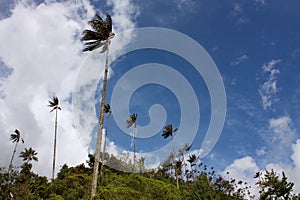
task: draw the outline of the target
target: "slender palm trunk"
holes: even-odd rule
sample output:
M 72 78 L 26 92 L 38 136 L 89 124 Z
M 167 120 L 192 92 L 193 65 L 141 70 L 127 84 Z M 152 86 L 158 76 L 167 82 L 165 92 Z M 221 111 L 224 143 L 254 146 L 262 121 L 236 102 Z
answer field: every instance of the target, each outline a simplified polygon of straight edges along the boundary
M 105 166 L 104 165 L 104 161 L 106 149 L 106 143 L 108 130 L 108 126 L 110 117 L 110 113 L 109 112 L 107 119 L 107 123 L 105 133 L 104 142 L 103 146 L 104 145 L 103 149 L 102 158 L 102 166 Z M 104 167 L 101 167 L 100 170 L 100 174 L 102 174 L 103 168 Z
M 109 50 L 110 40 L 108 37 L 107 42 L 106 61 L 104 76 L 103 84 L 102 95 L 100 110 L 100 114 L 98 127 L 97 138 L 97 142 L 95 156 L 95 161 L 93 171 L 92 189 L 91 194 L 91 199 L 96 195 L 96 191 L 98 178 L 98 171 L 99 167 L 100 155 L 102 140 L 102 133 L 104 117 L 104 105 L 106 93 L 107 78 L 108 72 L 108 56 Z
M 53 157 L 53 161 L 52 176 L 52 180 L 54 180 L 55 171 L 56 155 L 56 146 L 57 130 L 57 123 L 58 113 L 58 109 L 56 109 L 55 122 L 55 126 L 54 141 L 54 148 Z
M 14 158 L 14 154 L 15 155 L 18 143 L 19 142 L 16 142 L 12 156 L 9 164 L 8 170 L 8 174 L 10 174 L 10 171 L 12 167 L 12 163 Z
M 135 172 L 136 168 L 135 163 L 136 165 L 136 121 L 134 124 L 134 152 L 133 167 L 133 172 Z
M 173 159 L 173 166 L 175 163 L 175 155 L 174 144 L 173 135 L 171 136 L 172 138 L 172 148 L 174 156 Z M 178 190 L 179 188 L 179 183 L 177 170 L 175 165 L 175 169 L 176 183 Z

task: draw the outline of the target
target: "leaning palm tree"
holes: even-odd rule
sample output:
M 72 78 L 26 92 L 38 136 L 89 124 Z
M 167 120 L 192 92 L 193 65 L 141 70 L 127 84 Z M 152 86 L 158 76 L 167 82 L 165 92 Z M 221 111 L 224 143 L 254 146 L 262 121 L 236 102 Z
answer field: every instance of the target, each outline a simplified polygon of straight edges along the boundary
M 127 128 L 131 127 L 133 124 L 134 126 L 133 132 L 134 130 L 133 137 L 134 150 L 133 165 L 133 171 L 135 171 L 135 167 L 136 155 L 136 123 L 137 117 L 138 115 L 134 113 L 132 114 L 130 114 L 128 119 L 126 120 L 127 126 Z
M 29 161 L 38 161 L 38 159 L 37 154 L 38 154 L 35 150 L 30 147 L 29 149 L 25 148 L 25 150 L 21 152 L 20 151 L 20 156 L 18 156 L 23 158 L 23 161 L 26 161 L 26 163 L 29 163 Z
M 52 176 L 52 180 L 54 179 L 55 169 L 56 152 L 56 147 L 57 131 L 57 124 L 58 110 L 62 110 L 61 109 L 59 105 L 59 101 L 58 97 L 53 97 L 52 102 L 50 99 L 49 101 L 49 105 L 47 105 L 53 109 L 49 112 L 51 112 L 55 110 L 56 111 L 55 118 L 55 124 L 54 141 L 54 148 L 53 159 Z
M 177 128 L 173 130 L 172 124 L 168 124 L 170 125 L 165 126 L 162 134 L 162 137 L 165 139 L 171 136 L 172 140 L 172 148 L 174 157 L 173 162 L 174 165 L 175 163 L 175 152 L 174 148 L 173 133 L 175 133 L 177 130 Z M 175 170 L 176 182 L 178 190 L 179 188 L 179 186 L 177 170 Z
M 23 144 L 24 142 L 23 138 L 21 138 L 21 135 L 19 130 L 17 129 L 15 129 L 14 133 L 10 135 L 10 140 L 14 143 L 16 143 L 14 148 L 13 152 L 9 165 L 8 170 L 8 174 L 9 174 L 12 167 L 13 167 L 12 163 L 16 152 L 17 146 L 20 140 L 20 138 Z
M 102 97 L 101 101 L 100 112 L 97 135 L 97 140 L 95 156 L 95 161 L 93 171 L 93 178 L 92 185 L 91 198 L 95 197 L 96 192 L 98 176 L 99 163 L 100 159 L 100 155 L 102 139 L 102 133 L 104 117 L 104 105 L 106 93 L 106 89 L 108 70 L 108 57 L 110 41 L 115 35 L 112 31 L 112 20 L 110 15 L 106 14 L 106 20 L 104 21 L 100 16 L 96 14 L 92 20 L 88 22 L 91 26 L 93 30 L 84 30 L 82 40 L 86 41 L 85 46 L 86 46 L 82 51 L 92 51 L 102 46 L 101 54 L 106 51 L 106 61 L 103 82 Z
M 105 134 L 103 147 L 102 160 L 102 167 L 100 169 L 100 173 L 101 175 L 103 170 L 104 164 L 104 160 L 106 149 L 106 143 L 107 139 L 108 127 L 109 121 L 111 114 L 111 108 L 109 104 L 105 104 L 104 107 L 104 113 L 108 114 L 107 117 L 106 125 Z

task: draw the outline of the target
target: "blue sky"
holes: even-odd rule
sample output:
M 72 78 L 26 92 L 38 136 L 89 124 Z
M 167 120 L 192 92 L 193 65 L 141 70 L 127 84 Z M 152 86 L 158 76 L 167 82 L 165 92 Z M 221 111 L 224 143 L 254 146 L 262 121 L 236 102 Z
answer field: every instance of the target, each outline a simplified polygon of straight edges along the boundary
M 225 123 L 219 139 L 211 152 L 203 160 L 210 165 L 217 167 L 220 172 L 230 171 L 233 176 L 250 180 L 252 172 L 272 168 L 286 171 L 291 180 L 300 183 L 300 178 L 296 172 L 300 170 L 300 102 L 300 70 L 299 66 L 300 56 L 300 12 L 300 3 L 296 0 L 285 1 L 281 0 L 237 0 L 215 1 L 202 0 L 134 1 L 121 1 L 115 0 L 108 4 L 104 1 L 22 1 L 15 3 L 4 0 L 0 7 L 0 37 L 1 41 L 0 60 L 1 133 L 3 138 L 18 127 L 25 132 L 25 137 L 33 141 L 30 145 L 35 147 L 43 158 L 40 162 L 46 165 L 49 152 L 41 143 L 51 149 L 52 142 L 52 120 L 45 105 L 54 93 L 61 98 L 63 109 L 61 113 L 61 149 L 68 158 L 57 158 L 62 162 L 67 161 L 73 164 L 83 162 L 89 149 L 86 142 L 94 138 L 94 127 L 92 122 L 96 116 L 84 116 L 85 124 L 80 128 L 76 128 L 72 117 L 74 112 L 70 98 L 76 92 L 72 90 L 82 74 L 80 70 L 85 69 L 87 54 L 81 54 L 82 44 L 78 39 L 79 32 L 90 27 L 85 23 L 92 18 L 95 12 L 112 14 L 116 34 L 131 28 L 152 27 L 163 27 L 183 33 L 202 45 L 216 65 L 224 83 L 227 103 Z M 211 113 L 211 104 L 209 92 L 205 82 L 189 62 L 170 52 L 154 49 L 144 49 L 123 54 L 122 50 L 135 39 L 129 36 L 121 41 L 119 37 L 112 41 L 111 64 L 111 74 L 108 83 L 107 103 L 111 100 L 112 92 L 118 80 L 127 72 L 137 66 L 149 63 L 160 63 L 175 69 L 187 79 L 195 92 L 200 108 L 200 120 L 192 151 L 199 151 L 210 121 Z M 138 124 L 145 127 L 150 121 L 148 110 L 153 104 L 161 104 L 165 109 L 167 116 L 165 124 L 172 123 L 175 128 L 180 126 L 181 114 L 180 105 L 176 96 L 168 88 L 154 84 L 147 84 L 135 91 L 131 97 L 129 107 L 130 113 L 138 113 Z M 110 150 L 116 152 L 115 146 L 132 151 L 131 138 L 120 129 L 112 117 L 109 128 Z M 85 102 L 90 102 L 79 115 L 97 110 L 96 100 L 102 86 L 100 78 L 87 72 L 87 76 L 92 76 L 94 97 L 81 94 Z M 166 145 L 169 141 L 161 140 L 161 130 L 152 137 L 137 140 L 138 151 L 151 151 Z M 23 98 L 31 99 L 31 103 L 20 109 Z M 8 140 L 1 143 L 1 148 L 12 148 Z M 36 170 L 43 174 L 49 174 L 37 165 Z M 74 144 L 78 150 L 78 156 L 73 155 Z M 0 163 L 5 165 L 7 159 L 3 156 Z M 20 113 L 16 120 L 10 113 Z M 300 192 L 300 184 L 295 184 L 296 191 Z M 90 133 L 83 137 L 82 129 Z M 180 41 L 171 41 L 176 44 L 184 46 Z M 99 61 L 105 63 L 103 54 Z M 99 65 L 97 69 L 100 73 L 102 69 Z M 9 156 L 11 150 L 5 150 Z M 142 76 L 136 79 L 147 78 Z

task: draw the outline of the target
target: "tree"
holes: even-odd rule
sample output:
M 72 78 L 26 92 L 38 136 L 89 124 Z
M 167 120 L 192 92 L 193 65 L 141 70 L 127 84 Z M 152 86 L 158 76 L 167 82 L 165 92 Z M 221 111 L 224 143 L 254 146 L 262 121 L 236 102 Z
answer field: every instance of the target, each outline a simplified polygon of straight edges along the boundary
M 106 89 L 108 70 L 108 57 L 110 41 L 115 35 L 112 31 L 112 20 L 110 15 L 106 14 L 106 21 L 104 21 L 97 13 L 92 20 L 88 22 L 91 26 L 93 30 L 83 30 L 83 37 L 80 39 L 87 42 L 85 42 L 85 47 L 82 51 L 92 51 L 102 46 L 103 46 L 101 53 L 106 52 L 106 61 L 103 82 L 102 96 L 101 100 L 100 113 L 97 135 L 97 140 L 95 156 L 95 160 L 93 172 L 92 188 L 91 193 L 91 198 L 95 197 L 96 192 L 98 176 L 99 163 L 102 139 L 102 133 L 104 117 L 104 105 L 106 93 Z
M 135 164 L 136 160 L 136 123 L 137 117 L 138 115 L 134 113 L 128 116 L 130 117 L 126 120 L 127 126 L 127 128 L 131 127 L 133 124 L 134 126 L 133 132 L 134 131 L 133 135 L 134 151 L 133 166 L 133 170 L 134 172 L 136 168 Z
M 29 163 L 29 161 L 38 161 L 37 153 L 38 154 L 34 149 L 31 148 L 33 147 L 28 148 L 30 149 L 25 148 L 25 150 L 21 152 L 20 151 L 20 156 L 18 156 L 23 158 L 23 161 L 26 161 L 26 163 Z
M 111 108 L 109 104 L 105 104 L 104 107 L 104 113 L 108 114 L 107 116 L 107 120 L 105 132 L 104 143 L 103 147 L 102 160 L 102 167 L 100 169 L 100 174 L 102 174 L 103 169 L 104 165 L 104 161 L 106 149 L 106 143 L 107 139 L 108 127 L 109 121 L 111 114 Z
M 294 190 L 293 189 L 294 183 L 288 182 L 284 172 L 282 172 L 282 176 L 281 180 L 279 176 L 273 169 L 270 171 L 267 170 L 261 178 L 260 175 L 262 175 L 258 172 L 254 177 L 255 178 L 259 178 L 259 180 L 255 183 L 259 186 L 260 190 L 259 191 L 261 200 L 264 199 L 268 200 L 269 199 L 276 199 L 274 200 L 284 199 L 286 200 L 295 198 L 296 197 L 290 193 Z
M 175 152 L 174 148 L 173 133 L 175 133 L 177 130 L 177 128 L 173 130 L 172 124 L 167 124 L 169 125 L 165 126 L 162 134 L 162 137 L 165 139 L 171 136 L 172 140 L 172 148 L 174 156 L 173 163 L 174 165 L 175 163 Z M 179 190 L 179 186 L 178 177 L 177 170 L 175 170 L 175 174 L 176 178 L 177 187 Z
M 59 105 L 59 101 L 58 97 L 53 97 L 52 102 L 50 99 L 49 101 L 49 105 L 47 105 L 53 109 L 49 112 L 51 112 L 55 110 L 55 124 L 54 141 L 53 158 L 52 176 L 52 180 L 54 179 L 55 169 L 56 152 L 56 147 L 57 131 L 57 124 L 58 110 L 61 110 L 61 107 Z
M 23 138 L 21 138 L 20 131 L 17 129 L 15 129 L 14 133 L 10 135 L 10 140 L 14 143 L 16 143 L 14 148 L 13 152 L 9 165 L 8 170 L 8 174 L 9 174 L 12 167 L 13 167 L 12 163 L 14 158 L 14 156 L 16 152 L 17 146 L 20 140 L 20 138 L 23 144 L 24 142 Z
M 195 176 L 197 172 L 196 166 L 197 162 L 197 158 L 195 154 L 189 155 L 189 158 L 186 160 L 190 163 L 192 176 L 193 177 L 193 181 L 195 180 Z

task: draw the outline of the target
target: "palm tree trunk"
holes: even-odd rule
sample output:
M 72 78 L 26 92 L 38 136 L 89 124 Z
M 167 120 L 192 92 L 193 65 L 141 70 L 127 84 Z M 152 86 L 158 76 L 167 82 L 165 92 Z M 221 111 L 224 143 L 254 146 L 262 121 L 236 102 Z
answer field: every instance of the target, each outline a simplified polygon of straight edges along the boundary
M 57 123 L 58 113 L 58 109 L 56 109 L 55 125 L 54 141 L 54 145 L 53 160 L 52 175 L 52 180 L 54 180 L 55 169 L 56 155 L 56 146 L 57 130 Z
M 175 154 L 174 145 L 173 134 L 172 137 L 172 148 L 174 156 L 173 159 L 173 166 L 175 163 Z M 178 175 L 176 167 L 175 166 L 175 170 L 176 182 L 177 187 L 179 190 L 179 184 Z
M 133 168 L 134 168 L 133 171 L 134 173 L 136 169 L 135 163 L 136 165 L 136 121 L 134 124 L 134 153 Z
M 91 195 L 91 199 L 96 195 L 96 191 L 98 178 L 98 171 L 99 167 L 100 155 L 102 140 L 102 133 L 104 117 L 104 105 L 106 93 L 107 78 L 108 72 L 108 56 L 109 50 L 110 40 L 108 37 L 107 42 L 106 61 L 104 76 L 103 84 L 102 95 L 100 110 L 100 114 L 98 127 L 97 138 L 97 142 L 95 156 L 95 161 L 93 171 L 92 190 Z
M 8 174 L 10 174 L 10 169 L 11 171 L 12 163 L 14 158 L 14 154 L 15 155 L 18 143 L 17 141 L 16 144 L 17 145 L 15 145 L 13 153 L 9 164 L 8 170 Z
M 106 143 L 108 130 L 108 126 L 110 117 L 110 112 L 107 118 L 107 123 L 105 132 L 104 143 L 103 151 L 102 156 L 102 165 L 104 165 L 104 161 L 106 149 Z M 103 168 L 102 166 L 100 169 L 100 174 L 102 174 Z

